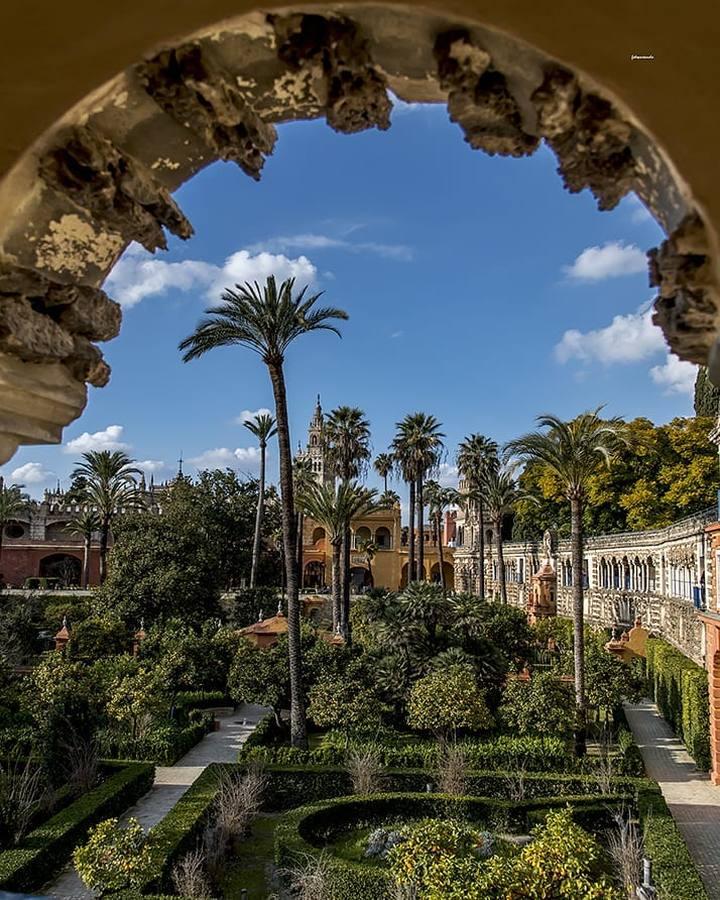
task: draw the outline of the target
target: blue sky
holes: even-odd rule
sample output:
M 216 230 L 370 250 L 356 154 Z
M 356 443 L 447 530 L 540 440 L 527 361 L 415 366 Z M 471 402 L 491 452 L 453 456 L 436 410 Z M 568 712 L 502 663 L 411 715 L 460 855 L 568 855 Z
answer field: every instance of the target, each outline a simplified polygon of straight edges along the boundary
M 205 307 L 232 281 L 292 273 L 326 291 L 325 301 L 348 310 L 342 341 L 329 334 L 306 335 L 289 351 L 286 366 L 293 441 L 303 440 L 318 392 L 326 410 L 341 403 L 362 406 L 372 424 L 374 451 L 385 451 L 399 417 L 418 409 L 436 415 L 444 425 L 451 465 L 458 440 L 476 430 L 501 442 L 531 428 L 536 414 L 548 411 L 567 417 L 605 402 L 609 414 L 648 417 L 659 423 L 690 412 L 693 368 L 667 355 L 660 333 L 651 325 L 644 251 L 661 241 L 661 231 L 633 197 L 610 213 L 599 213 L 589 192 L 571 196 L 563 189 L 552 153 L 544 148 L 528 159 L 491 158 L 469 148 L 442 106 L 404 106 L 395 113 L 391 130 L 350 136 L 336 135 L 323 121 L 285 124 L 258 185 L 231 164 L 214 164 L 178 191 L 177 200 L 196 228 L 191 241 L 170 240 L 170 252 L 153 257 L 131 246 L 105 286 L 125 306 L 122 334 L 103 348 L 114 374 L 106 389 L 92 389 L 84 416 L 66 429 L 63 446 L 22 448 L 2 472 L 37 494 L 59 478 L 65 487 L 74 462 L 84 449 L 122 446 L 160 481 L 175 472 L 181 450 L 189 473 L 208 465 L 231 465 L 242 472 L 256 472 L 257 456 L 250 433 L 239 423 L 244 412 L 272 406 L 267 373 L 254 353 L 233 347 L 183 365 L 176 344 L 193 330 Z

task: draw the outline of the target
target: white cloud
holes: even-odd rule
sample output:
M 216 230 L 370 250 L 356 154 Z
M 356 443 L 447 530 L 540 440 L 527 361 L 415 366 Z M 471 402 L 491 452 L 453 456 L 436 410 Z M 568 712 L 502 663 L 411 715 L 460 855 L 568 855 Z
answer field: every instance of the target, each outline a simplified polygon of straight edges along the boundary
M 692 397 L 694 393 L 694 386 L 697 373 L 697 365 L 681 360 L 673 354 L 667 353 L 665 364 L 653 366 L 650 370 L 650 376 L 655 383 L 664 388 L 664 394 L 679 394 Z
M 244 423 L 252 420 L 261 415 L 273 415 L 272 411 L 267 408 L 260 408 L 256 410 L 243 410 L 239 416 L 234 421 L 234 423 L 242 425 Z
M 253 254 L 246 249 L 240 250 L 227 257 L 222 267 L 198 260 L 186 260 L 179 262 L 168 262 L 154 257 L 135 245 L 131 245 L 108 276 L 105 286 L 110 294 L 125 308 L 132 307 L 147 297 L 164 295 L 171 290 L 200 292 L 206 299 L 217 302 L 223 289 L 248 281 L 264 282 L 269 275 L 274 274 L 280 281 L 293 276 L 301 287 L 316 280 L 317 271 L 311 261 L 304 256 L 292 260 L 286 256 L 263 252 Z
M 138 461 L 134 463 L 134 466 L 142 470 L 146 476 L 155 475 L 167 469 L 168 467 L 164 461 L 160 460 L 147 459 L 147 460 Z
M 93 451 L 111 450 L 128 450 L 131 446 L 121 440 L 125 427 L 121 425 L 110 425 L 106 429 L 93 433 L 85 432 L 67 443 L 64 448 L 64 452 L 70 454 L 78 454 Z
M 232 449 L 226 448 L 216 448 L 205 451 L 199 455 L 187 460 L 199 470 L 220 468 L 221 469 L 228 468 L 245 470 L 249 468 L 254 468 L 259 464 L 260 456 L 259 448 L 253 447 Z
M 305 233 L 294 235 L 273 237 L 265 241 L 258 242 L 247 249 L 251 252 L 276 252 L 308 250 L 339 249 L 354 253 L 367 253 L 399 261 L 410 261 L 413 257 L 412 247 L 400 244 L 390 244 L 366 241 L 360 242 L 354 242 L 342 238 L 312 233 Z
M 628 363 L 650 358 L 665 347 L 662 331 L 652 323 L 652 310 L 643 306 L 636 313 L 615 316 L 610 325 L 600 329 L 584 332 L 574 329 L 565 331 L 560 341 L 555 347 L 555 355 L 558 361 L 564 363 L 572 359 L 584 361 L 598 361 L 606 364 L 613 363 Z
M 439 467 L 438 477 L 438 481 L 442 486 L 449 487 L 457 487 L 458 483 L 458 467 L 447 463 L 441 463 Z
M 401 337 L 405 334 L 403 330 L 399 330 L 394 332 L 389 336 L 393 339 L 396 339 Z
M 11 472 L 10 481 L 16 484 L 41 484 L 48 481 L 52 477 L 54 473 L 44 468 L 43 464 L 36 462 L 29 462 L 16 468 Z
M 598 281 L 614 277 L 639 273 L 647 271 L 647 261 L 646 256 L 635 244 L 624 244 L 619 241 L 612 241 L 600 246 L 589 247 L 582 251 L 571 265 L 564 267 L 564 272 L 569 279 L 579 281 Z

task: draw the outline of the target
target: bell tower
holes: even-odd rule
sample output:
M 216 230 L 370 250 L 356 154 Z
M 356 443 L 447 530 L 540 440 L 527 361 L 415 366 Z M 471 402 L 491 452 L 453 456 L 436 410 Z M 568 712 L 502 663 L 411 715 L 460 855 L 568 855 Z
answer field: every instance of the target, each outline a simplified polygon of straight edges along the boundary
M 334 481 L 332 474 L 326 466 L 324 448 L 324 419 L 319 394 L 314 413 L 309 425 L 306 455 L 311 461 L 312 469 L 315 480 L 321 484 L 333 485 Z

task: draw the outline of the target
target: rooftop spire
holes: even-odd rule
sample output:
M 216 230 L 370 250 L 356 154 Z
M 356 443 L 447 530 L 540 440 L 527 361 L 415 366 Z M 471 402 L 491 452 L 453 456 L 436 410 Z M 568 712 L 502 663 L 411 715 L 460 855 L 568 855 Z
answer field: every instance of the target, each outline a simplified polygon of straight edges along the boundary
M 178 468 L 178 473 L 177 477 L 179 478 L 183 478 L 183 460 L 182 449 L 180 452 L 180 456 L 178 460 L 179 467 Z

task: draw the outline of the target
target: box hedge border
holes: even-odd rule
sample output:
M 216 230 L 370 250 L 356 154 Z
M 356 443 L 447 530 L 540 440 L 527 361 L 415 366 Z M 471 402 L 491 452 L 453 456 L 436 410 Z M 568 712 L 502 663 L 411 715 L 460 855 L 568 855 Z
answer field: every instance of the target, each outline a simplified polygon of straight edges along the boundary
M 349 796 L 306 806 L 286 814 L 275 829 L 275 863 L 281 870 L 289 868 L 299 860 L 322 853 L 326 835 L 349 824 L 380 822 L 398 814 L 410 818 L 422 818 L 433 814 L 445 817 L 455 815 L 494 827 L 498 825 L 525 829 L 542 821 L 549 811 L 570 804 L 577 823 L 587 828 L 610 822 L 612 805 L 627 802 L 628 797 L 616 796 L 595 797 L 571 796 L 560 798 L 545 798 L 518 802 L 491 798 L 469 797 L 459 798 L 436 794 L 388 793 L 365 797 Z M 385 900 L 392 889 L 387 871 L 325 853 L 334 900 Z
M 76 800 L 28 834 L 19 846 L 0 852 L 0 889 L 10 891 L 26 891 L 40 888 L 67 863 L 75 847 L 82 843 L 91 827 L 104 819 L 120 814 L 152 788 L 155 768 L 152 763 L 143 762 L 115 763 L 120 768 L 96 788 Z
M 707 771 L 711 766 L 710 751 L 708 679 L 706 670 L 691 660 L 670 644 L 658 637 L 647 640 L 646 657 L 646 673 L 649 690 L 663 716 L 682 739 L 689 753 L 700 770 Z

